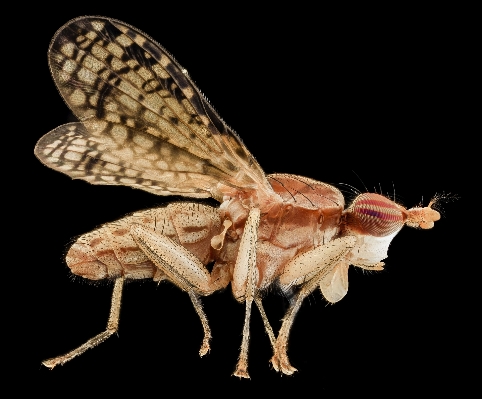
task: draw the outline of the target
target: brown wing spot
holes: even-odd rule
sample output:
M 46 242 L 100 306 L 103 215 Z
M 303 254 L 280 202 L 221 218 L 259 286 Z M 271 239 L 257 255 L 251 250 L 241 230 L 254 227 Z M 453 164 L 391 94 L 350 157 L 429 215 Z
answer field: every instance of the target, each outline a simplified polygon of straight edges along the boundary
M 235 150 L 235 152 L 241 159 L 245 160 L 247 159 L 247 155 L 243 148 L 239 147 L 238 146 Z

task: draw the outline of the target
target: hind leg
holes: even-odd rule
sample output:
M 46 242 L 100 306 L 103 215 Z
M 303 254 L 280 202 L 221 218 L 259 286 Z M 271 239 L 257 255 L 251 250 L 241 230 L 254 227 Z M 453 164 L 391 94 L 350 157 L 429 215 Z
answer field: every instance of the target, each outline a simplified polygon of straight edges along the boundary
M 228 275 L 213 280 L 208 271 L 200 260 L 188 250 L 168 237 L 150 228 L 138 224 L 134 224 L 131 229 L 131 234 L 139 247 L 152 262 L 164 273 L 171 282 L 189 294 L 190 298 L 203 326 L 204 336 L 200 351 L 200 356 L 205 355 L 210 349 L 209 342 L 211 338 L 211 333 L 206 316 L 202 308 L 199 296 L 204 295 L 208 295 L 225 285 L 229 282 Z
M 122 291 L 124 279 L 125 278 L 121 277 L 116 279 L 113 291 L 111 303 L 111 308 L 106 330 L 92 338 L 77 348 L 64 355 L 49 359 L 42 362 L 43 365 L 51 369 L 58 365 L 62 365 L 85 352 L 85 351 L 98 345 L 114 334 L 118 330 L 121 302 Z

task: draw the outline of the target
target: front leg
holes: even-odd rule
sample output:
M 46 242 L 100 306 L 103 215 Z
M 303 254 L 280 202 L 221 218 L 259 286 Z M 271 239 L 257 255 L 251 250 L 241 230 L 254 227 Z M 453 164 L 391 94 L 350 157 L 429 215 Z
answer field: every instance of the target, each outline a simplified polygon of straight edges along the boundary
M 219 288 L 219 281 L 212 281 L 211 277 L 208 271 L 197 257 L 181 245 L 176 243 L 168 237 L 154 230 L 144 226 L 137 224 L 131 228 L 131 234 L 139 247 L 146 255 L 162 272 L 166 274 L 169 280 L 180 288 L 188 293 L 195 309 L 201 321 L 203 327 L 204 333 L 203 343 L 199 352 L 201 356 L 205 355 L 210 349 L 209 342 L 211 338 L 211 333 L 206 316 L 203 310 L 199 297 L 201 295 L 208 295 Z
M 283 273 L 280 277 L 280 282 L 282 286 L 288 287 L 299 284 L 301 288 L 295 299 L 290 306 L 285 316 L 274 347 L 274 354 L 271 361 L 275 370 L 291 376 L 296 370 L 290 363 L 287 354 L 287 345 L 290 331 L 295 317 L 303 301 L 320 283 L 324 277 L 328 275 L 356 244 L 356 237 L 345 237 L 336 239 L 325 245 L 315 248 L 296 257 L 287 264 Z
M 240 302 L 245 301 L 246 303 L 245 318 L 243 330 L 243 335 L 240 354 L 234 374 L 236 376 L 244 378 L 250 378 L 247 369 L 247 362 L 249 338 L 249 326 L 252 303 L 255 298 L 255 292 L 258 276 L 258 272 L 256 266 L 256 246 L 258 234 L 258 229 L 260 217 L 260 210 L 256 208 L 251 209 L 246 222 L 240 244 L 233 274 L 233 279 L 232 284 L 234 297 Z

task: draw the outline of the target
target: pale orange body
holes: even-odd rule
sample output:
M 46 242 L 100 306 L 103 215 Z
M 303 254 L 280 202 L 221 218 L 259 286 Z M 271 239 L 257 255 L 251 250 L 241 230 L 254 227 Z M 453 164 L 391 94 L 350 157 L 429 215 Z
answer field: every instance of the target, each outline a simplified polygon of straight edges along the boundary
M 114 222 L 105 224 L 100 228 L 79 237 L 67 253 L 66 262 L 74 274 L 93 280 L 123 276 L 128 279 L 153 278 L 156 282 L 167 278 L 165 274 L 157 268 L 139 248 L 129 231 L 132 225 L 139 224 L 153 229 L 185 247 L 206 265 L 214 262 L 211 278 L 217 289 L 226 287 L 231 280 L 238 252 L 239 240 L 243 232 L 249 209 L 243 203 L 246 199 L 230 198 L 217 208 L 197 203 L 180 202 L 161 207 L 138 212 Z M 285 175 L 270 175 L 270 181 L 276 194 L 261 212 L 256 249 L 257 255 L 258 289 L 265 289 L 282 273 L 285 265 L 298 254 L 308 251 L 329 241 L 339 233 L 341 216 L 344 209 L 344 200 L 340 191 L 332 186 L 299 176 Z M 223 232 L 223 220 L 230 220 L 232 224 L 226 233 L 222 248 L 216 251 L 211 244 L 212 238 Z
M 51 42 L 48 57 L 53 78 L 61 95 L 79 121 L 59 126 L 41 138 L 35 148 L 35 155 L 48 167 L 92 184 L 128 186 L 158 195 L 178 195 L 190 198 L 213 198 L 221 203 L 219 208 L 193 202 L 175 202 L 163 207 L 137 212 L 81 236 L 68 251 L 66 262 L 74 274 L 93 280 L 115 279 L 110 316 L 105 330 L 65 355 L 46 360 L 42 364 L 51 368 L 69 361 L 113 335 L 118 329 L 123 283 L 130 279 L 169 280 L 188 294 L 203 326 L 204 337 L 199 354 L 204 356 L 210 349 L 211 332 L 199 298 L 230 285 L 237 301 L 245 303 L 245 317 L 240 354 L 234 375 L 249 378 L 247 367 L 250 316 L 253 301 L 260 312 L 273 349 L 272 363 L 275 370 L 289 375 L 297 370 L 288 362 L 287 343 L 291 326 L 304 298 L 318 287 L 327 301 L 334 303 L 342 299 L 348 291 L 348 269 L 350 265 L 372 270 L 382 270 L 390 242 L 404 225 L 428 229 L 441 217 L 432 207 L 434 200 L 427 207 L 407 209 L 381 195 L 373 193 L 359 194 L 346 209 L 343 196 L 337 188 L 305 177 L 283 174 L 266 175 L 239 137 L 220 117 L 201 93 L 187 73 L 167 51 L 142 32 L 123 22 L 103 17 L 85 17 L 70 21 L 58 30 Z M 282 326 L 276 338 L 264 311 L 261 298 L 265 290 L 274 284 L 292 295 Z

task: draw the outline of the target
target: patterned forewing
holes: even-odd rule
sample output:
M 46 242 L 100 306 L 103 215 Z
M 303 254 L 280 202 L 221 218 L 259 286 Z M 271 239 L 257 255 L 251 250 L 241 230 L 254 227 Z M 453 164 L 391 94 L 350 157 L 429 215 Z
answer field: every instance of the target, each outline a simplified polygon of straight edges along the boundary
M 61 94 L 68 105 L 81 122 L 62 126 L 44 136 L 37 145 L 36 154 L 47 165 L 73 177 L 83 179 L 95 184 L 124 184 L 158 194 L 176 194 L 192 196 L 221 198 L 217 182 L 242 189 L 270 188 L 262 170 L 236 134 L 221 120 L 190 79 L 186 72 L 164 49 L 143 33 L 121 22 L 98 17 L 84 17 L 70 22 L 60 29 L 53 39 L 49 51 L 49 61 L 53 77 Z

